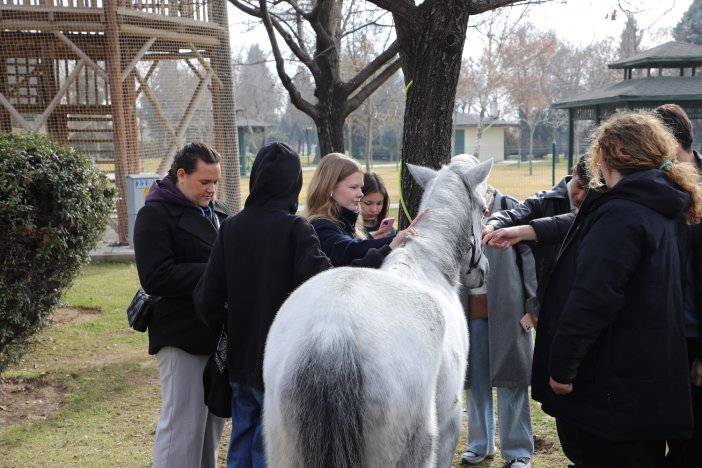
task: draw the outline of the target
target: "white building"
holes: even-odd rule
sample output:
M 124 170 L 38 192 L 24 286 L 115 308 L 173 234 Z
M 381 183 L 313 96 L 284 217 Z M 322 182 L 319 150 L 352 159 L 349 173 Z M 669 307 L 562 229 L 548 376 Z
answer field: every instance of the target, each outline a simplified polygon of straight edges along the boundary
M 498 118 L 485 117 L 483 124 L 483 132 L 480 144 L 479 155 L 479 159 L 482 161 L 492 158 L 496 161 L 503 161 L 505 158 L 505 129 L 509 127 L 518 127 L 518 124 Z M 453 123 L 452 154 L 475 154 L 477 138 L 478 116 L 473 114 L 453 114 Z

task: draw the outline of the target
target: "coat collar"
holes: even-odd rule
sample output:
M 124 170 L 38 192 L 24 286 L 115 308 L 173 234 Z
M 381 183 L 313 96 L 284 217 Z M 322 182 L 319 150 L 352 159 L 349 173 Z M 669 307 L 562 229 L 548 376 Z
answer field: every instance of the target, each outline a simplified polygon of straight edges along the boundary
M 199 238 L 210 245 L 214 245 L 217 235 L 217 228 L 206 218 L 196 210 L 177 205 L 170 203 L 163 203 L 169 213 L 175 220 L 177 226 L 187 232 Z M 230 211 L 222 204 L 216 201 L 215 206 L 215 214 L 220 217 L 220 221 L 224 221 Z

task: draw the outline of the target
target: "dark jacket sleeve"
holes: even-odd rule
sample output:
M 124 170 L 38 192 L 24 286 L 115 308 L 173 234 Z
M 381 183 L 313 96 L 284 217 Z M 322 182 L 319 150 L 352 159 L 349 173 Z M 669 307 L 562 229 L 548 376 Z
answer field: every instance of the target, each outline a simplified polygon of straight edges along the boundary
M 299 218 L 294 229 L 293 234 L 295 240 L 294 269 L 294 280 L 293 284 L 297 287 L 315 275 L 332 267 L 330 260 L 324 253 L 321 248 L 319 240 L 314 229 L 306 220 Z
M 570 383 L 577 375 L 580 364 L 602 333 L 616 318 L 624 306 L 626 289 L 641 256 L 641 226 L 621 210 L 610 210 L 608 215 L 601 217 L 593 223 L 588 233 L 583 237 L 575 262 L 577 266 L 572 287 L 570 291 L 551 346 L 548 364 L 549 374 L 559 383 Z
M 370 239 L 364 240 L 353 237 L 346 233 L 339 227 L 329 220 L 323 219 L 316 219 L 310 222 L 315 230 L 319 239 L 323 252 L 327 255 L 334 266 L 350 266 L 354 260 L 358 260 L 363 258 L 368 254 L 371 249 L 379 249 L 383 246 L 387 245 L 392 241 L 391 237 L 380 239 Z
M 693 351 L 698 360 L 702 360 L 702 222 L 690 227 L 692 258 L 692 262 L 694 274 L 695 304 L 695 309 L 697 316 L 700 329 L 697 340 L 697 347 Z
M 190 298 L 196 285 L 205 269 L 206 262 L 176 262 L 176 253 L 168 226 L 170 216 L 166 209 L 155 204 L 147 204 L 139 210 L 135 224 L 133 239 L 134 239 L 135 258 L 140 282 L 146 292 L 155 296 Z
M 204 273 L 195 288 L 193 295 L 193 300 L 196 312 L 201 319 L 210 330 L 217 333 L 221 330 L 224 324 L 226 316 L 226 277 L 224 255 L 224 232 L 226 228 L 224 225 L 218 234 L 217 239 L 211 253 L 210 258 Z
M 543 200 L 538 194 L 528 198 L 522 203 L 509 210 L 500 211 L 495 213 L 487 219 L 486 224 L 492 225 L 497 229 L 508 227 L 528 224 L 531 220 L 543 217 L 541 206 Z
M 550 217 L 535 219 L 529 222 L 537 236 L 537 241 L 542 244 L 560 244 L 564 241 L 571 226 L 575 218 L 575 214 L 570 213 Z
M 388 244 L 378 248 L 372 248 L 368 251 L 364 257 L 355 260 L 351 262 L 350 266 L 355 267 L 375 268 L 379 268 L 382 264 L 385 258 L 392 250 Z

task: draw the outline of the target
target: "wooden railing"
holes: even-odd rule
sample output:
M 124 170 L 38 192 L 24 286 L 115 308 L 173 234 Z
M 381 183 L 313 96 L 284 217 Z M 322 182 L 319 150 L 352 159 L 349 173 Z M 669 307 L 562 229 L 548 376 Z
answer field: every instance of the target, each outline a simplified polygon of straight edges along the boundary
M 204 22 L 208 21 L 208 0 L 119 0 L 119 6 L 145 13 L 173 17 L 188 18 Z M 55 9 L 66 8 L 87 8 L 102 9 L 104 0 L 0 0 L 0 9 L 13 9 L 39 7 L 47 7 Z

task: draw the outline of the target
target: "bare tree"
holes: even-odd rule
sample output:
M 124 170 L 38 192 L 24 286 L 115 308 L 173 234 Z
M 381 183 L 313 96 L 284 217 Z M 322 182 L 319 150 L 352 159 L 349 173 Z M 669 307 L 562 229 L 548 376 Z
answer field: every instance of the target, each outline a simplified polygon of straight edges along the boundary
M 486 14 L 487 19 L 474 27 L 481 33 L 483 38 L 481 54 L 474 58 L 463 59 L 457 89 L 456 101 L 461 103 L 464 112 L 468 110 L 476 114 L 477 118 L 476 141 L 473 154 L 479 158 L 483 133 L 499 118 L 498 103 L 505 92 L 506 76 L 504 69 L 505 48 L 508 40 L 515 32 L 520 22 L 527 15 L 527 9 L 522 9 L 516 18 L 510 18 L 511 9 L 502 9 Z M 486 119 L 489 115 L 493 120 L 486 125 Z
M 558 42 L 553 32 L 542 33 L 534 32 L 532 25 L 524 25 L 510 38 L 506 53 L 506 71 L 509 77 L 506 85 L 511 99 L 518 112 L 519 117 L 527 126 L 529 133 L 529 174 L 532 175 L 534 133 L 538 125 L 548 119 L 551 100 L 548 68 L 555 54 Z
M 264 143 L 265 132 L 255 132 L 250 124 L 252 120 L 265 125 L 277 123 L 282 107 L 282 96 L 277 84 L 277 80 L 270 71 L 267 65 L 267 57 L 257 43 L 248 48 L 245 61 L 237 63 L 236 85 L 237 97 L 238 125 L 244 124 L 248 126 L 246 130 L 255 146 L 254 151 Z
M 437 167 L 450 160 L 452 114 L 469 16 L 518 3 L 544 3 L 549 0 L 425 0 L 417 6 L 411 0 L 383 0 L 351 1 L 342 15 L 342 0 L 318 0 L 310 4 L 287 0 L 270 1 L 228 0 L 245 13 L 262 19 L 267 31 L 275 58 L 277 71 L 295 106 L 307 113 L 316 122 L 322 151 L 343 149 L 343 119 L 360 104 L 402 65 L 406 88 L 406 101 L 403 132 L 403 161 Z M 397 39 L 353 77 L 343 80 L 339 72 L 339 43 L 344 34 L 355 30 L 350 26 L 358 17 L 364 20 L 357 27 L 382 24 L 383 14 L 361 8 L 366 4 L 372 4 L 392 14 Z M 316 104 L 301 98 L 285 69 L 285 61 L 278 44 L 276 33 L 280 35 L 294 56 L 306 66 L 314 77 Z M 416 212 L 421 198 L 421 190 L 403 166 L 402 174 L 403 194 L 410 213 Z M 310 54 L 304 24 L 314 33 L 315 51 Z M 405 227 L 407 220 L 401 216 L 400 225 Z
M 367 0 L 372 3 L 392 13 L 407 91 L 403 132 L 403 161 L 437 168 L 450 160 L 452 127 L 452 115 L 469 17 L 505 6 L 520 3 L 544 3 L 538 0 L 426 0 L 418 5 L 406 0 Z M 421 198 L 422 190 L 412 179 L 403 165 L 402 174 L 402 194 L 410 214 L 417 211 Z M 400 227 L 407 226 L 407 220 L 401 212 Z
M 381 53 L 347 79 L 341 74 L 340 55 L 342 39 L 360 29 L 382 25 L 382 16 L 388 16 L 385 12 L 363 8 L 362 2 L 351 1 L 346 9 L 342 0 L 319 0 L 315 2 L 298 2 L 294 0 L 269 1 L 263 0 L 229 0 L 233 5 L 243 12 L 263 20 L 275 59 L 277 73 L 293 104 L 315 122 L 322 154 L 334 151 L 344 151 L 343 127 L 345 118 L 354 110 L 388 78 L 400 67 L 397 42 L 393 42 Z M 316 103 L 304 98 L 286 69 L 286 60 L 279 43 L 279 37 L 283 40 L 290 54 L 305 67 L 314 80 Z

